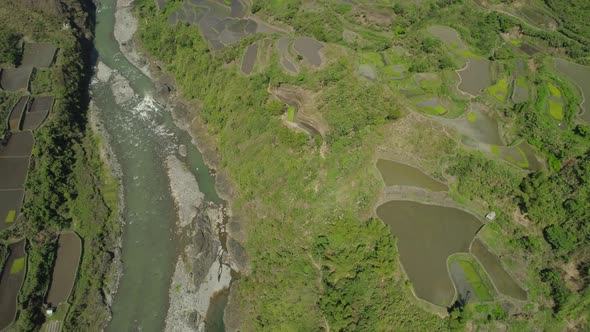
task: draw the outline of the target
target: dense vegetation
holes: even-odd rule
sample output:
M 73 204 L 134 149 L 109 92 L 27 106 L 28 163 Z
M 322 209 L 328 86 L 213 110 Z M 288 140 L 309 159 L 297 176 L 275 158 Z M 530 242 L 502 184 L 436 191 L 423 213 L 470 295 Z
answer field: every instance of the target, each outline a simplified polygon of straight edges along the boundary
M 561 0 L 545 0 L 545 2 L 552 11 L 552 13 L 558 17 L 560 22 L 560 30 L 567 36 L 573 39 L 575 39 L 586 45 L 590 42 L 590 22 L 588 22 L 587 18 L 590 13 L 590 5 L 587 1 L 581 0 L 571 0 L 567 1 Z
M 2 29 L 0 32 L 0 64 L 4 63 L 7 64 L 17 64 L 20 57 L 21 49 L 18 45 L 21 36 L 16 33 L 10 29 Z
M 141 19 L 140 38 L 147 50 L 165 63 L 185 97 L 202 101 L 200 112 L 223 152 L 223 164 L 237 184 L 239 194 L 235 212 L 249 220 L 247 250 L 251 258 L 251 273 L 240 281 L 240 293 L 247 315 L 244 328 L 256 330 L 313 330 L 327 326 L 335 330 L 428 329 L 464 329 L 468 320 L 493 329 L 508 327 L 526 329 L 537 325 L 560 328 L 566 320 L 581 329 L 587 328 L 590 303 L 588 203 L 590 192 L 590 129 L 574 120 L 579 100 L 571 86 L 563 82 L 539 58 L 530 85 L 535 97 L 527 103 L 498 107 L 512 142 L 527 141 L 548 159 L 549 169 L 529 173 L 483 154 L 456 147 L 456 143 L 440 133 L 436 138 L 445 150 L 430 150 L 416 158 L 435 160 L 432 171 L 452 179 L 452 197 L 477 209 L 498 211 L 497 221 L 485 229 L 484 236 L 494 233 L 495 250 L 501 250 L 524 276 L 533 305 L 518 308 L 520 313 L 512 317 L 505 302 L 464 305 L 460 303 L 450 309 L 450 318 L 442 321 L 408 301 L 408 292 L 398 271 L 396 246 L 381 222 L 365 219 L 374 205 L 380 185 L 368 164 L 383 127 L 400 117 L 405 106 L 395 88 L 362 80 L 356 74 L 355 52 L 384 51 L 400 46 L 410 55 L 402 60 L 411 72 L 444 72 L 461 67 L 464 60 L 423 31 L 432 24 L 452 25 L 477 55 L 497 60 L 502 73 L 519 54 L 504 42 L 499 33 L 519 31 L 523 39 L 549 52 L 565 53 L 578 63 L 588 61 L 588 44 L 563 31 L 549 32 L 536 29 L 509 15 L 482 11 L 467 1 L 396 2 L 393 6 L 367 5 L 360 11 L 355 5 L 327 2 L 310 9 L 297 0 L 254 1 L 251 10 L 277 24 L 292 26 L 296 33 L 343 46 L 331 62 L 319 71 L 304 70 L 296 76 L 286 75 L 274 60 L 266 70 L 243 77 L 231 63 L 238 62 L 243 48 L 260 36 L 254 36 L 213 55 L 196 28 L 182 23 L 172 27 L 166 22 L 167 10 L 158 13 L 153 2 L 146 0 L 137 3 Z M 314 93 L 320 91 L 316 106 L 330 128 L 324 139 L 329 149 L 322 159 L 317 143 L 282 127 L 278 115 L 286 110 L 267 91 L 291 85 Z M 566 101 L 563 122 L 558 125 L 546 111 L 548 81 L 557 83 Z M 423 153 L 414 146 L 429 145 L 418 132 L 406 143 L 418 154 Z M 564 281 L 568 263 L 580 277 Z M 529 224 L 526 228 L 512 220 L 521 215 Z M 453 94 L 444 84 L 436 92 L 442 95 Z M 378 13 L 388 13 L 391 19 L 381 19 Z
M 23 221 L 2 234 L 2 241 L 25 237 L 27 241 L 28 262 L 26 279 L 19 296 L 19 313 L 16 327 L 23 331 L 38 330 L 46 319 L 42 310 L 52 271 L 56 251 L 55 242 L 57 233 L 64 230 L 75 230 L 83 239 L 83 255 L 75 289 L 70 300 L 72 304 L 64 323 L 69 330 L 94 328 L 105 322 L 108 313 L 105 307 L 102 289 L 111 258 L 109 251 L 113 250 L 118 230 L 116 216 L 117 200 L 116 196 L 117 182 L 111 178 L 98 156 L 98 142 L 87 124 L 88 87 L 90 74 L 91 34 L 92 26 L 88 14 L 94 8 L 86 7 L 88 3 L 71 0 L 56 2 L 60 7 L 57 11 L 49 1 L 46 6 L 39 4 L 39 8 L 29 8 L 27 4 L 15 1 L 5 0 L 0 7 L 0 18 L 8 29 L 3 31 L 14 31 L 33 40 L 53 42 L 59 49 L 56 63 L 50 71 L 38 71 L 37 75 L 52 76 L 48 77 L 37 77 L 38 89 L 33 91 L 49 93 L 55 97 L 56 101 L 50 116 L 45 123 L 35 134 L 36 141 L 26 185 L 27 190 Z M 69 25 L 69 29 L 63 29 L 64 20 Z
M 376 128 L 398 116 L 398 110 L 387 87 L 370 84 L 355 76 L 352 62 L 343 57 L 319 73 L 304 72 L 295 77 L 283 74 L 275 61 L 267 73 L 245 77 L 225 67 L 240 55 L 231 48 L 215 55 L 209 52 L 206 43 L 195 28 L 185 25 L 169 26 L 164 15 L 158 15 L 151 0 L 138 3 L 141 17 L 141 39 L 148 50 L 166 63 L 186 97 L 204 101 L 200 113 L 218 139 L 223 155 L 223 164 L 235 180 L 240 194 L 235 206 L 237 213 L 251 221 L 247 249 L 251 256 L 251 274 L 241 280 L 240 295 L 249 311 L 245 329 L 291 330 L 313 330 L 325 325 L 324 321 L 339 327 L 377 329 L 386 325 L 403 327 L 419 321 L 425 326 L 441 327 L 443 322 L 408 302 L 404 282 L 391 279 L 397 268 L 397 259 L 391 238 L 385 228 L 375 221 L 365 223 L 358 217 L 371 209 L 378 186 L 377 179 L 363 167 L 377 134 Z M 325 119 L 334 130 L 326 138 L 330 152 L 322 159 L 314 141 L 300 141 L 299 135 L 283 127 L 277 115 L 277 108 L 266 89 L 269 84 L 274 88 L 287 84 L 299 86 L 320 88 L 324 91 L 319 106 Z M 358 234 L 366 234 L 366 244 L 350 251 L 336 249 L 348 242 L 356 242 Z M 403 308 L 405 314 L 384 316 L 392 307 Z M 350 303 L 333 300 L 350 291 Z M 347 233 L 349 227 L 356 227 L 357 232 Z M 340 278 L 349 275 L 350 280 Z

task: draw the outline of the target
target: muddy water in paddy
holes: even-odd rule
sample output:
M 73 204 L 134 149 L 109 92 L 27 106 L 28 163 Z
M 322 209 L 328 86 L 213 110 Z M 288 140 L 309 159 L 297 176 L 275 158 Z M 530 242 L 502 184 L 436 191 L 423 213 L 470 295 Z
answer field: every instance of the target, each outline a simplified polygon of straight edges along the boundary
M 1 231 L 17 223 L 24 196 L 24 190 L 0 190 L 0 231 Z
M 459 252 L 468 252 L 470 243 L 482 225 L 478 218 L 471 214 L 456 208 L 424 204 L 411 201 L 394 200 L 380 205 L 376 210 L 378 217 L 388 225 L 392 233 L 397 239 L 401 262 L 413 286 L 414 292 L 418 297 L 437 305 L 446 306 L 450 305 L 455 295 L 455 289 L 449 275 L 447 267 L 447 259 L 449 255 Z
M 66 302 L 72 290 L 77 272 L 82 249 L 80 238 L 73 232 L 60 234 L 58 241 L 58 247 L 53 270 L 51 285 L 48 293 L 46 302 L 51 306 L 56 307 L 60 304 Z
M 459 49 L 465 49 L 465 46 L 460 36 L 456 30 L 450 27 L 445 26 L 435 25 L 436 26 L 431 26 L 428 30 L 431 34 L 442 40 L 444 43 L 449 45 L 453 47 L 457 47 Z
M 111 75 L 106 75 L 108 81 L 95 79 L 91 87 L 92 98 L 97 114 L 110 137 L 110 141 L 122 173 L 122 185 L 124 189 L 124 220 L 122 246 L 123 275 L 119 284 L 112 308 L 113 316 L 107 331 L 160 331 L 164 329 L 169 302 L 169 288 L 176 261 L 176 238 L 174 232 L 177 216 L 174 201 L 171 195 L 165 160 L 170 154 L 176 154 L 180 145 L 187 146 L 187 157 L 178 156 L 196 178 L 206 200 L 220 203 L 214 188 L 215 182 L 198 151 L 191 142 L 189 135 L 175 126 L 171 114 L 159 103 L 155 101 L 156 90 L 153 82 L 123 56 L 113 35 L 115 0 L 103 0 L 98 3 L 95 45 L 100 60 L 115 72 Z M 120 95 L 126 91 L 132 95 Z
M 25 240 L 21 240 L 20 242 L 9 245 L 10 254 L 1 273 L 0 280 L 0 330 L 4 330 L 14 319 L 16 317 L 17 301 L 17 296 L 25 276 L 26 268 L 24 264 L 26 260 L 25 247 Z M 17 268 L 19 266 L 22 268 Z
M 394 186 L 398 185 L 403 186 L 409 186 L 427 189 L 434 191 L 447 191 L 448 189 L 447 185 L 432 178 L 418 169 L 408 165 L 389 160 L 379 159 L 377 162 L 377 166 L 385 182 L 386 186 Z
M 464 304 L 472 301 L 477 299 L 475 292 L 472 286 L 469 282 L 465 273 L 461 266 L 459 261 L 453 261 L 449 266 L 449 271 L 453 281 L 457 290 L 458 301 Z
M 11 134 L 10 139 L 8 143 L 0 152 L 0 157 L 30 157 L 33 148 L 34 142 L 33 134 L 29 131 L 24 132 L 17 132 Z
M 479 94 L 484 89 L 488 87 L 492 84 L 491 73 L 491 62 L 486 59 L 480 59 L 470 58 L 465 69 L 458 71 L 459 76 L 461 77 L 461 81 L 458 86 L 460 90 L 474 96 Z
M 513 90 L 512 99 L 514 103 L 519 103 L 526 102 L 529 98 L 528 89 L 526 85 L 528 83 L 524 77 L 526 74 L 525 64 L 522 60 L 518 60 L 515 62 L 516 66 L 516 70 L 514 74 L 514 85 Z
M 500 136 L 497 120 L 490 116 L 486 110 L 484 105 L 476 103 L 470 104 L 470 107 L 466 117 L 455 119 L 439 119 L 444 123 L 458 130 L 462 134 L 468 136 L 479 143 L 498 145 L 502 145 L 504 144 Z
M 320 55 L 320 51 L 323 47 L 323 44 L 316 40 L 312 38 L 308 37 L 301 37 L 296 39 L 293 45 L 294 50 L 306 59 L 311 65 L 316 66 L 321 65 L 322 60 Z
M 508 272 L 504 269 L 500 260 L 496 255 L 489 251 L 486 245 L 478 239 L 475 239 L 472 244 L 471 248 L 471 252 L 480 262 L 490 277 L 490 278 L 499 292 L 517 299 L 523 300 L 527 300 L 527 293 L 519 286 Z
M 252 71 L 257 57 L 258 49 L 258 42 L 247 47 L 243 57 L 242 62 L 241 70 L 246 74 L 250 74 Z
M 590 97 L 590 67 L 584 66 L 557 58 L 554 59 L 556 69 L 561 73 L 568 77 L 580 90 L 583 99 L 580 105 L 582 112 L 580 116 L 585 122 L 590 122 L 590 108 L 586 99 Z

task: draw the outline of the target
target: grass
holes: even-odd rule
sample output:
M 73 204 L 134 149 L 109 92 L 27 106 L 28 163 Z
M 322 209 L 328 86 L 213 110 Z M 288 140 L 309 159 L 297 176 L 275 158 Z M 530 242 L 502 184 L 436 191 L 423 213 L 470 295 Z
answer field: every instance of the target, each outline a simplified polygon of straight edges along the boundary
M 30 84 L 32 94 L 37 94 L 50 93 L 53 89 L 52 76 L 50 70 L 45 70 L 35 69 Z
M 467 118 L 469 122 L 473 123 L 475 122 L 477 118 L 477 114 L 475 113 L 469 113 L 467 117 Z
M 471 58 L 478 59 L 482 57 L 474 53 L 467 49 L 463 49 L 465 50 L 458 50 L 457 53 L 465 58 Z
M 516 165 L 522 168 L 528 168 L 529 166 L 528 158 L 527 157 L 525 153 L 520 147 L 516 147 L 521 156 L 523 161 L 521 162 L 516 162 Z
M 395 66 L 391 65 L 390 66 L 386 66 L 383 70 L 385 74 L 389 77 L 398 78 L 402 78 L 403 76 L 403 72 L 401 71 L 396 70 Z
M 293 122 L 294 120 L 295 114 L 295 110 L 294 106 L 289 106 L 288 109 L 288 121 L 289 121 Z
M 422 79 L 420 82 L 420 84 L 423 89 L 432 90 L 439 89 L 442 85 L 442 80 L 438 75 L 436 78 L 430 79 Z
M 447 113 L 447 109 L 442 106 L 440 104 L 434 107 L 430 106 L 422 106 L 422 109 L 426 111 L 427 113 L 437 115 L 443 115 Z
M 230 0 L 224 0 L 224 4 L 228 6 L 231 6 L 232 5 L 232 1 Z
M 556 87 L 553 83 L 549 82 L 548 82 L 547 86 L 548 86 L 551 96 L 558 98 L 561 98 L 562 95 L 561 92 L 558 87 Z
M 496 145 L 490 145 L 490 152 L 496 155 L 499 155 L 500 153 L 500 147 Z
M 528 88 L 527 83 L 525 76 L 519 76 L 516 81 L 516 85 L 521 88 L 526 89 Z
M 563 103 L 554 101 L 553 100 L 549 100 L 549 110 L 550 114 L 554 119 L 559 121 L 563 120 L 564 116 Z
M 514 46 L 516 47 L 520 47 L 522 43 L 521 40 L 517 39 L 509 39 L 508 42 L 509 43 Z
M 8 223 L 14 222 L 16 215 L 16 211 L 14 210 L 10 210 L 7 215 L 5 219 L 5 222 Z
M 367 53 L 361 54 L 361 64 L 368 64 L 374 66 L 378 68 L 383 68 L 385 65 L 382 58 L 381 54 L 380 54 L 376 52 L 371 52 Z
M 499 80 L 496 84 L 491 86 L 486 89 L 489 94 L 494 97 L 498 100 L 502 102 L 504 102 L 505 101 L 508 94 L 508 83 L 507 79 L 504 78 Z
M 471 263 L 467 261 L 461 260 L 460 259 L 459 263 L 465 274 L 468 282 L 473 288 L 477 297 L 481 301 L 492 301 L 493 297 L 489 290 L 484 283 L 481 276 Z
M 17 274 L 24 270 L 25 264 L 25 258 L 19 258 L 15 259 L 10 269 L 10 274 Z
M 516 166 L 520 167 L 521 168 L 525 168 L 529 167 L 529 160 L 524 152 L 521 148 L 517 146 L 516 148 L 520 154 L 521 158 L 522 156 L 522 161 L 520 162 L 516 162 Z

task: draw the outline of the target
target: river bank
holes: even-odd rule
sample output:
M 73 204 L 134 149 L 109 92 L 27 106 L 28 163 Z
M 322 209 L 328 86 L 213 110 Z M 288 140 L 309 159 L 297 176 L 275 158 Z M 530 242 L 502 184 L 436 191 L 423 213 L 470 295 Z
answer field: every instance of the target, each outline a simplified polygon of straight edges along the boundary
M 171 192 L 176 204 L 178 217 L 175 229 L 178 242 L 176 263 L 169 291 L 169 304 L 165 330 L 189 330 L 200 331 L 204 329 L 210 302 L 215 295 L 230 288 L 233 275 L 246 270 L 245 253 L 236 237 L 245 238 L 238 232 L 241 228 L 231 212 L 231 204 L 234 193 L 233 188 L 224 172 L 215 170 L 215 191 L 225 202 L 218 204 L 203 201 L 203 195 L 199 190 L 199 185 L 193 174 L 175 156 L 169 156 L 166 161 Z M 115 15 L 115 23 L 114 36 L 120 46 L 121 51 L 130 62 L 141 70 L 156 86 L 157 94 L 153 97 L 172 114 L 175 125 L 189 134 L 207 166 L 212 169 L 218 170 L 221 157 L 216 149 L 214 140 L 207 135 L 205 126 L 194 126 L 198 122 L 195 118 L 189 119 L 196 105 L 191 105 L 181 100 L 176 91 L 173 80 L 160 70 L 162 66 L 142 52 L 138 40 L 134 36 L 137 26 L 137 21 L 132 13 L 132 0 L 118 0 Z M 181 157 L 186 155 L 186 147 L 181 145 L 178 152 Z
M 124 191 L 124 187 L 122 184 L 122 169 L 112 148 L 111 142 L 111 138 L 100 119 L 96 113 L 96 106 L 91 102 L 89 106 L 89 115 L 88 119 L 91 130 L 99 139 L 98 147 L 100 159 L 105 167 L 106 171 L 110 173 L 113 179 L 118 182 L 118 208 L 116 220 L 120 230 L 118 234 L 114 237 L 116 240 L 110 265 L 102 291 L 105 301 L 106 308 L 109 314 L 109 321 L 113 315 L 111 311 L 113 302 L 113 298 L 116 293 L 120 279 L 123 273 L 123 267 L 121 257 L 122 242 L 125 206 Z

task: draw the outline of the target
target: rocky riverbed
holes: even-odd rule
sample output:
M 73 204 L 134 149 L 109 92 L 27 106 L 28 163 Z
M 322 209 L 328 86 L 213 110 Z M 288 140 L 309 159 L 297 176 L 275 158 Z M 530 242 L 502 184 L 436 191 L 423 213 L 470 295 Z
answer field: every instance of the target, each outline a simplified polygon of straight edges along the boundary
M 166 321 L 166 331 L 203 331 L 211 299 L 215 294 L 230 287 L 232 280 L 232 271 L 244 271 L 246 267 L 245 252 L 239 242 L 226 232 L 226 223 L 230 229 L 240 230 L 228 207 L 207 202 L 200 191 L 198 182 L 183 160 L 186 156 L 187 146 L 180 145 L 178 151 L 179 156 L 171 155 L 166 158 L 166 165 L 170 186 L 170 190 L 177 208 L 177 218 L 175 230 L 178 246 L 178 255 L 169 291 L 169 306 Z M 186 110 L 186 105 L 179 107 L 181 103 L 171 91 L 172 81 L 160 72 L 151 72 L 149 68 L 159 68 L 151 62 L 137 49 L 134 34 L 137 28 L 137 21 L 131 10 L 132 0 L 118 0 L 115 15 L 115 25 L 114 34 L 122 52 L 129 61 L 138 68 L 158 86 L 168 88 L 160 90 L 156 100 L 174 113 L 176 125 L 193 136 L 193 143 L 203 154 L 209 167 L 214 168 L 210 151 L 215 151 L 210 140 L 197 140 L 191 125 L 192 121 L 183 124 L 175 112 L 181 109 Z M 116 83 L 112 94 L 123 103 L 130 95 L 124 81 L 118 77 L 118 73 L 99 63 L 98 72 L 98 79 L 110 80 Z M 225 185 L 225 176 L 216 176 L 217 192 L 225 199 L 231 198 L 230 189 Z M 235 300 L 233 307 L 237 309 Z

